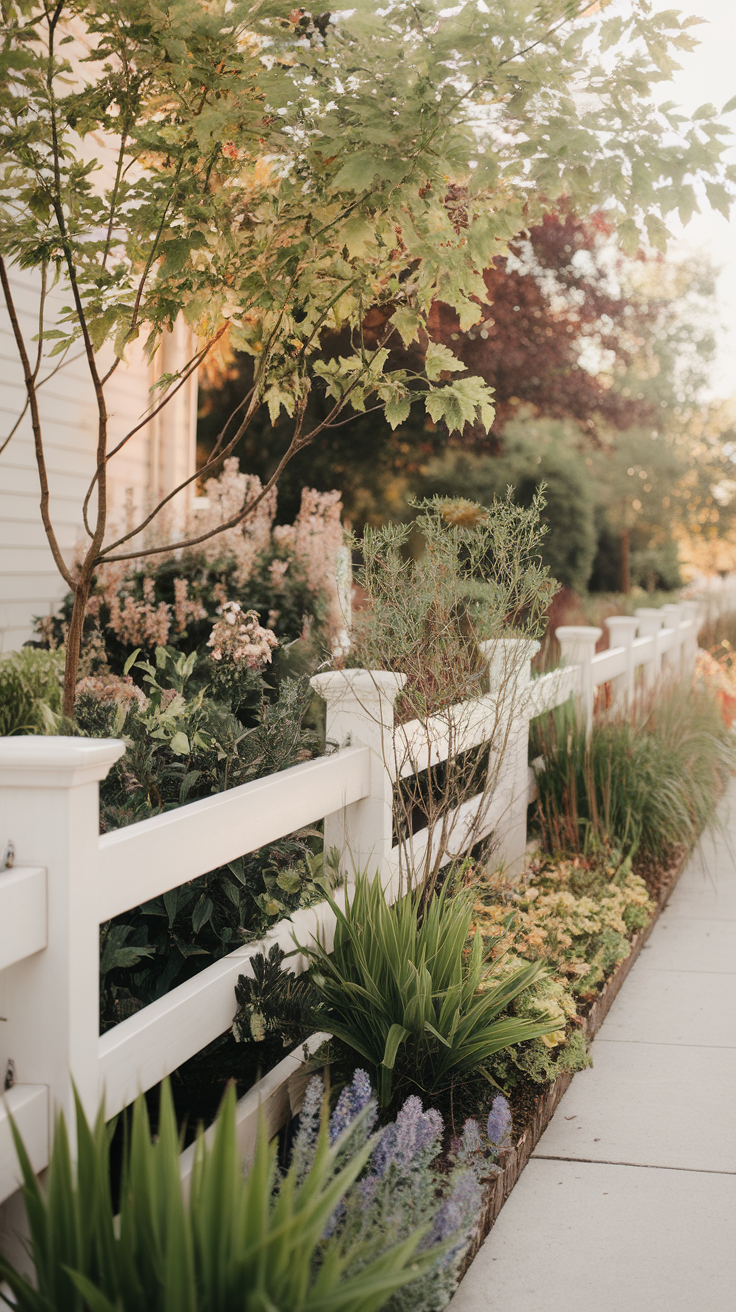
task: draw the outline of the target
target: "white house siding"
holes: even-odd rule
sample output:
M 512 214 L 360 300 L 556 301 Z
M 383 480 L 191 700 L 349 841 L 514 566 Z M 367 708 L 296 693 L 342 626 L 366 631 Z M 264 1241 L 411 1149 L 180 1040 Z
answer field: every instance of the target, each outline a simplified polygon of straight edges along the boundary
M 0 650 L 16 649 L 31 636 L 34 616 L 48 614 L 67 590 L 56 569 L 39 518 L 40 489 L 29 414 L 0 457 Z M 96 440 L 96 406 L 84 356 L 69 361 L 39 392 L 51 497 L 50 512 L 65 559 L 72 562 L 76 545 L 84 539 L 81 508 L 93 472 Z M 194 470 L 195 448 L 196 389 L 189 385 L 168 413 L 136 435 L 109 464 L 112 516 L 121 523 L 127 497 L 140 509 L 154 489 L 170 488 Z M 149 404 L 152 370 L 137 347 L 126 367 L 120 366 L 106 387 L 111 447 L 137 423 Z M 26 401 L 22 372 L 4 301 L 0 296 L 0 446 Z M 11 269 L 11 281 L 18 314 L 30 355 L 37 330 L 38 291 L 31 274 Z M 180 329 L 167 342 L 166 370 L 188 357 L 188 334 Z M 47 324 L 68 301 L 68 294 L 60 285 L 48 295 Z M 57 363 L 52 358 L 41 371 L 41 378 Z

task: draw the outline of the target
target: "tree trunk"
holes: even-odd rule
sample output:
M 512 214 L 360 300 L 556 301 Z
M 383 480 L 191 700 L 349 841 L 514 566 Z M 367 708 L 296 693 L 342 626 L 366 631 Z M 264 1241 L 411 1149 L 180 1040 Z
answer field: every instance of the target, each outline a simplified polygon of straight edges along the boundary
M 63 710 L 65 717 L 71 720 L 74 716 L 75 693 L 86 609 L 92 581 L 92 572 L 83 569 L 74 590 L 74 601 L 66 645 L 66 655 L 64 677 L 64 699 Z
M 630 566 L 630 537 L 629 530 L 626 529 L 621 532 L 620 539 L 621 552 L 620 565 L 620 591 L 627 596 L 631 589 Z

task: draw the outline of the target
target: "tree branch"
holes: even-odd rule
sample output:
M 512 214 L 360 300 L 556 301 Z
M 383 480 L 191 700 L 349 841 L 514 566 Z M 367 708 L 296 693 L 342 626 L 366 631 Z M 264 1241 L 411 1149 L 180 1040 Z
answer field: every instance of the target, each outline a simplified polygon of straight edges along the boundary
M 28 405 L 30 409 L 36 459 L 41 489 L 40 513 L 43 525 L 56 566 L 69 587 L 73 589 L 74 583 L 72 575 L 64 560 L 51 522 L 49 510 L 49 489 L 35 379 L 30 363 L 11 291 L 4 260 L 0 257 L 0 278 L 12 328 L 23 369 Z
M 246 504 L 230 519 L 203 534 L 158 547 L 144 549 L 140 551 L 115 555 L 107 554 L 143 531 L 170 500 L 196 479 L 201 477 L 220 461 L 211 458 L 206 465 L 168 494 L 137 528 L 129 532 L 105 549 L 98 558 L 99 563 L 124 560 L 139 559 L 197 545 L 222 532 L 237 525 L 250 515 L 276 484 L 286 466 L 296 453 L 311 443 L 343 409 L 350 395 L 369 368 L 369 364 L 356 376 L 325 418 L 305 436 L 301 434 L 308 396 L 304 396 L 300 402 L 295 430 L 288 447 L 265 486 L 251 502 Z M 244 420 L 235 436 L 228 444 L 220 458 L 229 453 L 247 428 L 261 401 L 254 389 L 254 396 Z M 382 349 L 385 341 L 395 329 L 389 324 L 375 351 Z

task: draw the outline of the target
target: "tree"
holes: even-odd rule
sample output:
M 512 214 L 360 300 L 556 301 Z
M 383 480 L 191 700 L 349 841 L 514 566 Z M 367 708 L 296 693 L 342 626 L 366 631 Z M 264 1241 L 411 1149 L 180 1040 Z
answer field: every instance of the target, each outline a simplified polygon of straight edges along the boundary
M 448 447 L 499 457 L 506 452 L 515 417 L 571 421 L 576 425 L 578 446 L 615 445 L 616 434 L 636 426 L 687 428 L 697 412 L 715 346 L 714 274 L 707 264 L 677 263 L 648 248 L 626 257 L 603 214 L 581 217 L 565 211 L 550 214 L 510 244 L 509 252 L 484 271 L 485 297 L 480 321 L 463 332 L 450 306 L 437 301 L 427 318 L 432 340 L 449 347 L 471 372 L 493 388 L 494 418 L 490 429 L 471 423 L 453 435 L 415 409 L 394 431 L 379 415 L 359 416 L 324 434 L 318 451 L 298 455 L 282 483 L 285 514 L 291 514 L 306 478 L 322 488 L 340 487 L 348 512 L 357 523 L 404 514 L 406 490 L 423 487 L 423 470 Z M 199 431 L 201 457 L 204 462 L 222 421 L 251 373 L 252 362 L 242 353 L 214 372 L 203 392 Z M 244 466 L 267 478 L 275 457 L 266 418 L 245 435 L 239 453 Z M 421 369 L 429 337 L 407 349 L 392 350 L 391 363 L 415 371 Z M 377 309 L 365 316 L 364 333 L 370 341 L 385 328 L 390 309 Z M 323 337 L 323 350 L 339 355 L 343 338 Z M 313 394 L 309 406 L 315 416 L 323 414 L 324 399 Z M 541 444 L 546 469 L 550 457 L 547 442 Z M 283 441 L 281 421 L 274 430 Z
M 233 0 L 3 0 L 0 63 L 1 176 L 0 245 L 8 259 L 39 272 L 42 312 L 35 357 L 23 335 L 4 263 L 0 275 L 24 375 L 41 486 L 41 515 L 55 563 L 74 594 L 65 670 L 64 710 L 73 712 L 79 645 L 91 582 L 99 565 L 171 549 L 140 541 L 173 492 L 124 533 L 107 542 L 107 466 L 127 439 L 110 449 L 105 388 L 130 343 L 141 335 L 150 354 L 181 312 L 197 333 L 199 347 L 179 377 L 166 376 L 143 424 L 165 404 L 224 334 L 255 359 L 252 381 L 218 435 L 205 473 L 231 452 L 265 406 L 273 422 L 283 410 L 292 422 L 264 496 L 292 457 L 336 421 L 344 407 L 379 406 L 394 427 L 417 405 L 452 431 L 492 420 L 491 390 L 442 344 L 430 345 L 421 372 L 391 366 L 388 347 L 418 339 L 437 300 L 453 307 L 463 331 L 479 320 L 483 270 L 563 195 L 571 205 L 604 206 L 625 247 L 636 248 L 644 227 L 654 244 L 664 243 L 666 214 L 689 207 L 695 179 L 703 177 L 713 203 L 727 208 L 735 175 L 722 161 L 721 128 L 709 106 L 690 123 L 649 99 L 650 88 L 673 69 L 672 51 L 691 48 L 690 21 L 639 0 L 625 17 L 589 17 L 587 0 L 527 0 L 512 6 L 461 5 L 449 12 L 439 0 L 391 0 L 384 10 L 358 0 L 345 12 L 317 17 L 276 0 L 253 4 Z M 65 360 L 76 343 L 83 350 L 96 398 L 98 421 L 96 459 L 82 513 L 87 539 L 76 574 L 63 558 L 51 519 L 38 391 L 49 354 Z M 43 323 L 43 301 L 50 280 L 62 277 L 69 292 L 69 312 L 54 326 Z M 368 307 L 391 308 L 378 340 L 368 345 L 361 327 Z M 346 332 L 346 354 L 326 360 L 319 347 L 325 331 Z M 305 424 L 310 391 L 318 386 L 331 402 L 323 419 Z M 99 137 L 111 145 L 111 178 L 95 164 Z M 253 499 L 210 534 L 243 521 L 256 507 Z

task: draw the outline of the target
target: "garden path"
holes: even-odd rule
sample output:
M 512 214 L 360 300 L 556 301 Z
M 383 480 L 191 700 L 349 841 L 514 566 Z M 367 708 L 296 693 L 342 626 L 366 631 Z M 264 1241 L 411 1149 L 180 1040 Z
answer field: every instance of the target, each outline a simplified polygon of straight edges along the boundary
M 736 854 L 736 780 L 720 807 L 721 828 L 703 837 L 593 1045 L 594 1068 L 577 1074 L 527 1167 L 451 1303 L 449 1312 L 684 1312 L 723 1312 L 736 1299 Z

